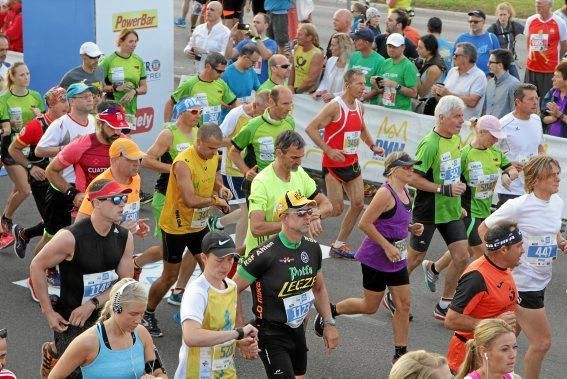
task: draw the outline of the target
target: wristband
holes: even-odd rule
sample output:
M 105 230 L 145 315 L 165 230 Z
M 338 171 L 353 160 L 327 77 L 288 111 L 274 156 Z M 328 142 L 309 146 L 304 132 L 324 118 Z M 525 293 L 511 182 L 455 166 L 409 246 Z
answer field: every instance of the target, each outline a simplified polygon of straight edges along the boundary
M 451 197 L 452 195 L 453 197 L 451 184 L 445 184 L 447 185 L 442 185 L 439 192 L 442 196 L 446 196 Z
M 79 192 L 74 186 L 72 186 L 65 191 L 65 195 L 69 201 L 73 202 L 75 197 Z
M 238 329 L 234 329 L 237 331 L 238 335 L 236 339 L 236 340 L 240 340 L 244 338 L 244 332 L 243 328 L 236 328 Z
M 371 146 L 369 147 L 372 152 L 373 150 L 376 146 L 375 144 L 371 144 L 373 145 L 369 145 Z
M 99 309 L 99 304 L 100 306 L 99 300 L 95 297 L 94 297 L 89 300 L 95 305 L 95 309 Z
M 504 175 L 508 175 L 506 176 L 510 177 L 510 174 L 507 172 L 503 172 L 502 175 L 503 176 Z

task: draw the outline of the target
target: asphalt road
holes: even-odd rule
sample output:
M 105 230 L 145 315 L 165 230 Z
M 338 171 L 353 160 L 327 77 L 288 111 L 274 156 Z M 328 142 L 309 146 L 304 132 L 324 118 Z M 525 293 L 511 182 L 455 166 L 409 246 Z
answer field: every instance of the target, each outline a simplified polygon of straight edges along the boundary
M 393 352 L 390 316 L 382 307 L 375 316 L 339 317 L 338 328 L 341 338 L 341 346 L 330 355 L 325 352 L 322 341 L 309 329 L 307 337 L 309 348 L 308 376 L 315 378 L 386 378 L 391 366 L 390 362 Z M 27 290 L 12 283 L 27 277 L 31 258 L 31 247 L 25 260 L 18 259 L 10 248 L 0 252 L 0 328 L 7 327 L 9 331 L 9 343 L 8 366 L 21 378 L 37 378 L 40 365 L 40 349 L 43 342 L 51 339 L 52 335 L 37 305 L 31 298 Z M 567 342 L 567 333 L 564 326 L 567 301 L 564 284 L 567 280 L 567 258 L 562 256 L 557 260 L 553 279 L 546 293 L 546 303 L 554 337 L 553 345 L 544 363 L 542 378 L 565 378 Z M 409 349 L 423 349 L 444 354 L 451 334 L 431 316 L 438 295 L 429 292 L 424 288 L 422 271 L 416 270 L 412 277 L 412 309 L 414 320 L 410 326 Z M 327 287 L 333 301 L 361 295 L 361 279 L 359 263 L 327 258 L 322 265 Z M 171 320 L 176 307 L 163 302 L 157 310 L 157 315 L 165 336 L 155 340 L 171 377 L 176 369 L 182 330 Z M 445 22 L 445 34 L 450 41 L 466 28 L 466 15 L 441 11 L 418 11 L 415 24 L 420 30 L 431 15 L 442 17 Z M 333 11 L 346 3 L 331 1 L 316 1 L 315 23 L 319 28 L 322 41 L 327 41 L 332 31 L 330 24 Z M 187 62 L 181 52 L 187 40 L 186 30 L 175 28 L 175 75 L 187 74 Z M 265 377 L 261 361 L 247 361 L 237 358 L 237 367 L 240 378 Z M 20 208 L 15 216 L 15 221 L 24 225 L 31 225 L 39 219 L 31 196 Z M 338 231 L 339 219 L 324 221 L 325 231 L 319 242 L 328 245 L 333 242 Z M 429 259 L 438 257 L 446 248 L 437 235 L 431 246 Z M 6 176 L 0 178 L 0 201 L 2 206 L 9 193 L 11 184 Z M 142 175 L 144 191 L 152 191 L 155 174 L 144 171 Z M 526 340 L 522 335 L 519 340 L 519 357 L 516 371 L 522 374 L 522 357 L 526 350 Z M 136 251 L 139 252 L 158 242 L 150 238 L 144 241 L 136 240 Z M 358 247 L 362 239 L 362 233 L 355 229 L 349 242 L 352 247 Z M 143 207 L 142 216 L 154 221 L 149 207 Z M 251 302 L 249 296 L 244 296 L 245 308 L 249 313 Z M 175 0 L 177 15 L 180 11 L 181 0 Z

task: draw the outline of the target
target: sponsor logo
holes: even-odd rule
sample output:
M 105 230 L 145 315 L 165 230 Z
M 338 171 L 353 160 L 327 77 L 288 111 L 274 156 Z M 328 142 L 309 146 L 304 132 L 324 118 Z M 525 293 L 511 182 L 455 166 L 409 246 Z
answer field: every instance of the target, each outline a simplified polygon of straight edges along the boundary
M 118 13 L 112 15 L 113 25 L 113 32 L 119 32 L 126 28 L 133 29 L 156 28 L 158 25 L 158 13 L 156 9 L 152 9 L 148 10 L 140 10 L 132 12 Z
M 93 174 L 97 174 L 101 173 L 106 170 L 106 167 L 89 167 L 87 170 L 88 173 Z
M 399 126 L 393 123 L 390 123 L 388 117 L 384 117 L 382 124 L 379 126 L 377 136 L 375 143 L 376 146 L 381 147 L 385 150 L 384 156 L 386 156 L 393 152 L 404 150 L 407 139 L 407 121 L 403 121 Z
M 139 108 L 136 113 L 134 120 L 134 126 L 135 130 L 132 130 L 132 134 L 136 134 L 149 132 L 152 129 L 154 121 L 154 109 L 151 107 L 144 108 Z
M 231 240 L 229 239 L 228 239 L 224 241 L 219 241 L 218 245 L 219 244 L 221 246 L 222 246 Z
M 309 257 L 307 253 L 308 252 L 303 251 L 301 254 L 301 261 L 304 263 L 308 263 L 309 259 Z
M 287 257 L 287 256 L 279 260 L 280 263 L 290 263 L 294 261 L 294 258 L 290 257 Z
M 285 282 L 282 287 L 279 293 L 278 292 L 278 297 L 285 297 L 299 293 L 306 292 L 302 290 L 307 290 L 311 289 L 314 285 L 316 281 L 316 276 L 308 278 L 305 278 L 293 281 Z
M 313 271 L 311 266 L 305 265 L 307 266 L 300 267 L 302 268 L 290 267 L 288 268 L 290 275 L 292 281 L 299 277 L 303 277 L 308 275 L 312 275 Z
M 156 81 L 161 79 L 161 73 L 160 69 L 161 67 L 161 63 L 159 59 L 153 59 L 155 60 L 145 62 L 146 77 L 148 81 Z

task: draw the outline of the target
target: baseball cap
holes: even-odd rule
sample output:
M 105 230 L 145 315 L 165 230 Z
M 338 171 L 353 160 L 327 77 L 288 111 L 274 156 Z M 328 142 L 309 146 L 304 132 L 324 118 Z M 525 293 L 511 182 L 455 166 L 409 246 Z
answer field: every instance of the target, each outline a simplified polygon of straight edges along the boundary
M 374 7 L 369 7 L 366 12 L 366 18 L 369 19 L 376 17 L 380 18 L 380 13 L 378 9 Z
M 317 206 L 317 202 L 314 200 L 310 200 L 297 191 L 288 191 L 285 195 L 281 197 L 275 207 L 275 213 L 276 219 L 280 219 L 282 214 L 284 214 L 287 210 L 292 209 L 297 209 L 302 208 L 306 206 Z
M 172 120 L 176 120 L 186 111 L 195 108 L 203 109 L 204 105 L 201 100 L 195 97 L 188 97 L 179 101 L 174 107 L 172 116 Z
M 96 115 L 96 119 L 105 122 L 109 126 L 114 129 L 131 129 L 130 125 L 126 121 L 125 109 L 121 106 L 112 106 L 102 112 L 101 112 Z
M 93 42 L 86 42 L 81 45 L 79 53 L 82 55 L 84 54 L 92 58 L 96 58 L 102 55 L 102 53 L 99 47 Z
M 393 169 L 397 167 L 403 167 L 412 166 L 416 164 L 420 164 L 422 162 L 412 159 L 409 154 L 403 151 L 397 151 L 389 154 L 384 163 L 384 167 L 385 167 L 383 175 L 385 176 L 389 176 Z
M 361 39 L 369 42 L 373 42 L 374 40 L 374 35 L 370 29 L 366 28 L 360 28 L 359 30 L 354 33 L 350 33 L 352 34 L 350 35 L 353 40 L 357 39 Z
M 77 82 L 79 83 L 74 83 L 69 86 L 67 90 L 67 94 L 66 95 L 67 99 L 70 99 L 88 90 L 89 91 L 93 92 L 97 89 L 93 86 L 88 85 L 83 82 Z
M 238 254 L 236 250 L 236 246 L 233 240 L 226 232 L 218 230 L 214 230 L 207 233 L 204 237 L 201 244 L 203 254 L 204 253 L 213 253 L 216 257 L 221 258 L 231 255 L 238 257 Z
M 477 130 L 487 130 L 493 136 L 498 139 L 506 139 L 506 134 L 502 131 L 501 124 L 498 118 L 492 115 L 484 115 L 477 120 L 476 127 Z
M 396 47 L 401 47 L 399 46 L 405 45 L 405 39 L 401 34 L 397 33 L 393 33 L 389 35 L 386 42 L 387 45 L 392 45 Z
M 111 145 L 109 149 L 109 154 L 110 158 L 114 158 L 122 156 L 130 160 L 137 160 L 142 158 L 145 154 L 141 151 L 136 143 L 131 139 L 122 137 L 115 140 Z
M 53 106 L 64 100 L 66 100 L 66 91 L 64 88 L 57 86 L 51 88 L 45 93 L 44 98 L 47 105 L 49 107 Z
M 131 188 L 123 187 L 117 182 L 113 180 L 101 179 L 92 181 L 87 189 L 87 197 L 90 202 L 94 199 L 104 197 L 109 197 L 117 195 L 131 193 L 132 189 Z
M 480 17 L 484 19 L 486 19 L 486 15 L 482 10 L 478 9 L 474 9 L 468 13 L 468 16 L 473 16 Z

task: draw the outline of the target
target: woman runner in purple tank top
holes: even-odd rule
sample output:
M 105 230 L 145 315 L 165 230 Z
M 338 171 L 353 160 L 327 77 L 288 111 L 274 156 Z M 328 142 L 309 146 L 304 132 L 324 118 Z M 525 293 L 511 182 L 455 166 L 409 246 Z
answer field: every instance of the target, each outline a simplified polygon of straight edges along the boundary
M 384 164 L 386 181 L 377 192 L 359 221 L 359 227 L 366 235 L 354 258 L 361 262 L 363 281 L 363 298 L 349 298 L 331 306 L 333 317 L 344 314 L 375 314 L 384 296 L 384 292 L 387 286 L 393 296 L 396 309 L 392 323 L 395 347 L 394 362 L 407 351 L 410 300 L 409 276 L 406 268 L 407 262 L 406 239 L 409 232 L 419 236 L 423 231 L 423 224 L 412 224 L 411 201 L 407 186 L 413 175 L 413 165 L 420 162 L 414 161 L 406 152 L 394 152 L 387 157 Z M 321 336 L 326 322 L 318 314 L 315 320 L 315 332 Z

